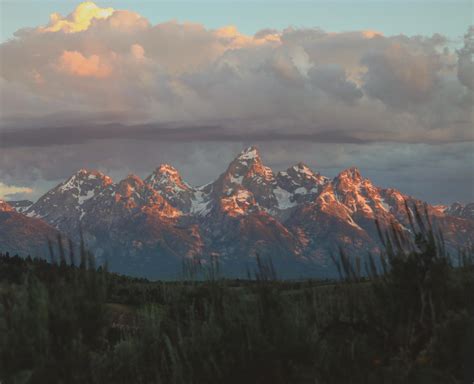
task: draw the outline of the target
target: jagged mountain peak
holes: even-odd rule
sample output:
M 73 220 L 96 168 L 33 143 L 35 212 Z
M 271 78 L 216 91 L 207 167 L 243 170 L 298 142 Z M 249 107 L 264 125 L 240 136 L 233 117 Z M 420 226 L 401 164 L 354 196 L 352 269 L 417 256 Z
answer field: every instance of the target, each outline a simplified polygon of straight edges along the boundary
M 474 219 L 474 203 L 462 204 L 459 202 L 455 202 L 450 206 L 445 208 L 444 211 L 446 213 L 453 216 L 469 219 Z
M 100 194 L 110 186 L 113 185 L 112 179 L 101 172 L 96 170 L 89 170 L 84 168 L 77 171 L 64 182 L 49 191 L 44 195 L 35 203 L 22 212 L 31 217 L 48 217 L 49 224 L 58 225 L 61 221 L 77 222 L 81 220 L 84 214 L 84 206 L 88 204 L 92 199 Z
M 142 191 L 145 185 L 144 181 L 139 177 L 133 174 L 129 174 L 127 177 L 120 181 L 117 185 L 115 198 L 117 202 L 124 199 L 133 199 L 131 200 L 141 199 Z
M 119 186 L 121 184 L 128 184 L 134 186 L 140 186 L 144 185 L 144 181 L 138 176 L 134 174 L 128 174 L 124 179 L 119 182 Z
M 107 186 L 113 183 L 112 179 L 108 176 L 99 171 L 95 170 L 90 170 L 83 168 L 76 172 L 67 180 L 63 183 L 61 183 L 58 187 L 59 192 L 64 193 L 73 190 L 78 190 L 79 192 L 83 189 L 90 189 L 100 185 L 101 186 Z
M 145 184 L 162 196 L 174 207 L 184 212 L 189 212 L 192 207 L 193 201 L 195 197 L 196 190 L 193 188 L 183 180 L 178 170 L 169 164 L 161 164 L 152 174 L 145 179 Z
M 81 168 L 75 172 L 74 175 L 85 176 L 90 174 L 94 174 L 98 175 L 98 174 L 102 175 L 103 174 L 99 171 L 94 169 L 85 168 Z
M 95 178 L 104 179 L 109 179 L 111 180 L 109 176 L 105 175 L 104 173 L 100 171 L 95 169 L 82 168 L 78 170 L 71 176 L 71 178 L 88 179 L 97 179 Z
M 155 171 L 156 174 L 165 174 L 175 176 L 175 175 L 179 176 L 179 173 L 177 169 L 171 165 L 166 163 L 163 163 L 158 166 Z
M 174 167 L 168 164 L 160 164 L 150 176 L 145 179 L 145 182 L 154 188 L 154 189 L 161 190 L 165 187 L 168 188 L 172 188 L 176 193 L 180 190 L 190 190 L 191 188 L 183 179 L 181 175 L 178 170 Z
M 274 177 L 273 172 L 270 168 L 265 166 L 263 163 L 258 150 L 254 145 L 245 149 L 231 162 L 225 174 L 233 183 L 237 179 L 240 184 L 243 178 L 247 179 L 251 178 L 258 182 L 273 182 Z
M 453 202 L 450 207 L 447 207 L 453 211 L 457 211 L 462 209 L 463 207 L 463 205 L 458 201 L 454 202 Z
M 237 193 L 240 197 L 244 196 L 243 190 L 245 190 L 251 195 L 253 195 L 256 202 L 259 206 L 270 210 L 278 204 L 274 194 L 274 189 L 276 186 L 276 181 L 272 170 L 264 165 L 262 161 L 257 148 L 253 146 L 245 149 L 231 162 L 226 171 L 211 186 L 212 193 L 217 199 L 224 198 L 224 199 Z
M 171 179 L 181 179 L 181 176 L 179 172 L 176 168 L 169 164 L 165 163 L 163 163 L 158 166 L 154 171 L 152 175 L 161 176 L 165 176 Z
M 279 175 L 284 177 L 288 175 L 293 178 L 301 179 L 314 180 L 319 184 L 323 184 L 329 180 L 325 177 L 314 171 L 308 166 L 304 162 L 300 162 L 290 167 L 285 171 L 279 173 Z
M 404 199 L 398 191 L 394 190 L 393 195 L 382 189 L 373 185 L 371 180 L 362 176 L 359 169 L 355 167 L 351 167 L 340 172 L 323 192 L 320 195 L 326 199 L 326 203 L 332 199 L 335 205 L 342 205 L 347 212 L 355 217 L 373 220 L 376 217 L 381 218 L 382 216 L 387 217 L 393 209 L 394 199 Z
M 293 166 L 289 167 L 286 171 L 282 171 L 277 174 L 277 179 L 278 189 L 275 190 L 279 204 L 280 210 L 283 207 L 292 207 L 299 203 L 308 202 L 312 201 L 320 190 L 322 186 L 328 183 L 329 179 L 313 171 L 305 164 L 301 162 Z
M 350 180 L 359 181 L 359 182 L 363 180 L 363 178 L 361 174 L 359 169 L 356 167 L 350 167 L 340 172 L 336 177 L 336 179 L 341 180 L 345 180 L 349 179 Z
M 302 162 L 298 162 L 297 164 L 292 167 L 295 171 L 305 173 L 314 173 L 306 164 Z
M 255 146 L 250 146 L 241 151 L 237 157 L 236 160 L 260 160 L 260 154 L 258 148 Z
M 60 196 L 69 196 L 77 200 L 81 206 L 85 199 L 88 199 L 101 190 L 107 187 L 113 183 L 112 179 L 108 176 L 99 171 L 93 170 L 81 169 L 76 172 L 64 182 L 51 190 L 41 198 L 33 206 L 37 205 L 43 200 L 44 202 L 57 199 Z

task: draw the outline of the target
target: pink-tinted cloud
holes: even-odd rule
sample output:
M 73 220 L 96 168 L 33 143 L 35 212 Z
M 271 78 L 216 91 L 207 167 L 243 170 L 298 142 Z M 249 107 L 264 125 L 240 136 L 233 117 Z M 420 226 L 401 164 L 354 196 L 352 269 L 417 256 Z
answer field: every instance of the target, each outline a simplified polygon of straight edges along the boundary
M 91 55 L 86 57 L 77 51 L 64 51 L 60 57 L 57 66 L 59 71 L 75 76 L 86 77 L 104 78 L 110 76 L 112 71 L 111 66 L 103 62 L 98 55 Z

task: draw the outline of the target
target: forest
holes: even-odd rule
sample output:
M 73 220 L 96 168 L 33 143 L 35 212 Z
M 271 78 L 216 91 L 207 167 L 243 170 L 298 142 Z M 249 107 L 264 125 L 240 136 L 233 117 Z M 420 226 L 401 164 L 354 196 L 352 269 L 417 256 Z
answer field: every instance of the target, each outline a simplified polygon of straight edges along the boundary
M 353 258 L 342 250 L 332 258 L 340 273 L 338 280 L 279 281 L 270 259 L 257 258 L 254 270 L 243 279 L 228 279 L 221 277 L 216 263 L 203 272 L 191 263 L 182 265 L 187 277 L 181 281 L 167 282 L 133 278 L 109 272 L 106 265 L 97 266 L 93 257 L 82 244 L 76 255 L 74 247 L 64 247 L 61 240 L 50 243 L 50 254 L 43 259 L 22 258 L 5 253 L 0 255 L 0 382 L 4 384 L 17 383 L 345 383 L 471 383 L 474 379 L 474 253 L 472 249 L 460 249 L 454 256 L 447 253 L 441 233 L 416 209 L 409 234 L 395 227 L 379 233 L 384 253 Z

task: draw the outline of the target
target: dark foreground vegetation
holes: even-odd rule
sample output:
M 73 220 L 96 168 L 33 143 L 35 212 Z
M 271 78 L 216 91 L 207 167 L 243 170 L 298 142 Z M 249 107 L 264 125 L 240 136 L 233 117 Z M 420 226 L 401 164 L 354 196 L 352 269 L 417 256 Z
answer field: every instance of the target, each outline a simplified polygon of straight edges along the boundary
M 5 255 L 0 256 L 0 383 L 341 383 L 471 383 L 474 379 L 474 265 L 471 251 L 460 251 L 454 261 L 445 251 L 441 235 L 432 230 L 430 224 L 416 212 L 411 232 L 417 235 L 411 239 L 395 228 L 381 235 L 387 252 L 380 259 L 352 260 L 342 252 L 336 260 L 343 281 L 335 282 L 276 282 L 271 264 L 259 260 L 253 281 L 219 279 L 215 269 L 210 270 L 207 281 L 169 282 L 153 282 L 116 275 L 94 265 L 94 260 L 83 248 L 77 260 L 60 246 L 51 253 L 58 256 L 54 263 Z

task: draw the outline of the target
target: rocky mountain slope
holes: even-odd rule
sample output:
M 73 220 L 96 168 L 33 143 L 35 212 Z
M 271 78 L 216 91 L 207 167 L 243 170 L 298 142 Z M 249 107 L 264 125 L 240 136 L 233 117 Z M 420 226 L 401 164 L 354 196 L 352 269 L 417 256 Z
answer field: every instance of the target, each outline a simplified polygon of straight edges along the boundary
M 457 202 L 450 205 L 452 206 L 447 207 L 443 207 L 443 211 L 445 214 L 457 217 L 474 220 L 474 203 L 471 203 L 464 205 Z
M 44 221 L 38 218 L 30 218 L 22 214 L 17 212 L 14 208 L 4 201 L 0 200 L 0 250 L 19 254 L 25 256 L 30 255 L 33 257 L 48 257 L 49 253 L 48 248 L 48 239 L 56 243 L 58 231 Z
M 306 276 L 334 272 L 329 255 L 342 247 L 352 254 L 365 254 L 369 251 L 376 252 L 380 244 L 375 223 L 377 219 L 383 228 L 393 223 L 408 231 L 409 225 L 404 202 L 412 206 L 424 203 L 393 189 L 376 187 L 355 168 L 344 170 L 332 180 L 323 176 L 301 163 L 276 174 L 264 165 L 257 148 L 250 147 L 241 152 L 214 182 L 200 187 L 194 187 L 185 182 L 177 170 L 168 164 L 163 164 L 143 180 L 133 174 L 116 184 L 103 173 L 82 169 L 44 195 L 23 212 L 28 218 L 40 218 L 72 238 L 77 240 L 81 227 L 89 247 L 102 259 L 106 258 L 113 269 L 123 272 L 154 277 L 177 276 L 184 260 L 205 265 L 211 258 L 218 259 L 222 270 L 229 274 L 243 276 L 247 268 L 254 268 L 256 256 L 270 257 L 282 276 Z M 474 241 L 474 222 L 471 208 L 445 208 L 427 206 L 429 214 L 444 232 L 449 247 L 464 246 Z
M 16 201 L 8 201 L 8 205 L 9 205 L 18 212 L 21 213 L 22 213 L 29 209 L 34 203 L 32 201 L 28 200 L 18 200 Z

